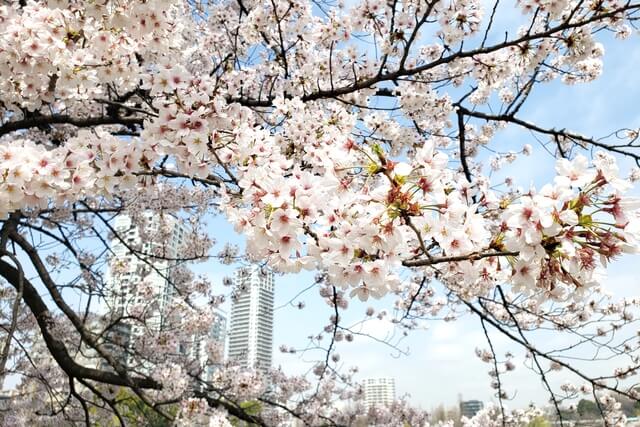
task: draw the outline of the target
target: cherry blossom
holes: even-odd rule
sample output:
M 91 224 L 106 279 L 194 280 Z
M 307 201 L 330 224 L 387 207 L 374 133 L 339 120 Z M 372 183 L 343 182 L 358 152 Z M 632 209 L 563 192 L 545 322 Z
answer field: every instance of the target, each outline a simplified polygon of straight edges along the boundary
M 639 162 L 637 130 L 623 129 L 600 139 L 527 121 L 522 107 L 535 86 L 555 81 L 573 85 L 591 82 L 602 75 L 607 32 L 630 38 L 640 6 L 632 2 L 516 1 L 523 18 L 511 28 L 496 28 L 495 10 L 476 0 L 436 1 L 281 2 L 148 0 L 142 1 L 28 0 L 0 5 L 0 160 L 1 274 L 10 286 L 13 325 L 36 351 L 55 390 L 66 390 L 71 409 L 56 406 L 49 415 L 82 419 L 86 403 L 108 412 L 115 386 L 128 388 L 148 406 L 180 425 L 226 425 L 230 417 L 274 426 L 294 417 L 306 423 L 352 423 L 364 410 L 354 371 L 343 375 L 336 370 L 344 361 L 333 345 L 353 342 L 355 334 L 343 325 L 340 312 L 360 303 L 397 298 L 394 326 L 417 330 L 427 318 L 456 319 L 464 308 L 487 324 L 527 349 L 531 358 L 559 364 L 552 354 L 532 350 L 523 332 L 548 323 L 558 330 L 586 327 L 593 317 L 612 318 L 615 326 L 631 324 L 637 301 L 608 302 L 603 283 L 608 266 L 617 258 L 640 251 L 640 201 L 632 196 L 638 170 L 627 171 L 629 161 Z M 184 264 L 215 258 L 225 265 L 241 259 L 284 273 L 318 271 L 317 292 L 333 312 L 323 332 L 309 339 L 327 354 L 309 370 L 315 383 L 274 370 L 266 375 L 221 361 L 214 342 L 202 341 L 211 351 L 207 366 L 220 365 L 213 380 L 205 381 L 195 362 L 173 351 L 212 319 L 206 313 L 243 289 L 216 295 L 207 280 L 193 275 Z M 176 293 L 166 301 L 176 332 L 148 332 L 134 350 L 135 371 L 129 373 L 110 353 L 95 325 L 116 321 L 108 315 L 79 314 L 65 301 L 67 286 L 93 300 L 103 298 L 101 267 L 109 264 L 117 277 L 126 276 L 130 261 L 113 258 L 104 243 L 121 234 L 110 225 L 115 214 L 128 214 L 150 246 L 127 248 L 152 270 L 157 259 L 179 263 L 170 276 Z M 540 187 L 519 188 L 518 176 L 494 180 L 496 171 L 548 151 L 556 169 Z M 169 226 L 150 230 L 145 211 L 182 218 L 190 224 L 189 243 L 179 257 L 150 242 L 167 241 Z M 536 411 L 505 413 L 500 375 L 514 370 L 513 358 L 499 359 L 493 349 L 479 352 L 482 360 L 495 365 L 490 372 L 502 418 L 523 424 Z M 215 256 L 205 217 L 221 214 L 247 242 L 243 253 L 228 245 Z M 429 416 L 401 399 L 387 408 L 369 408 L 367 416 L 379 425 L 402 421 L 426 425 Z M 143 329 L 153 323 L 155 290 L 144 280 L 134 285 L 143 297 L 126 313 Z M 68 348 L 91 348 L 110 368 L 87 372 L 68 362 Z M 524 128 L 545 150 L 517 140 L 506 150 L 495 139 L 505 126 Z M 633 394 L 634 390 L 587 380 L 580 370 L 573 372 L 594 391 Z M 598 394 L 606 422 L 614 426 L 617 407 L 611 396 Z M 466 424 L 491 425 L 499 410 L 491 407 Z M 23 280 L 34 271 L 47 296 L 43 301 Z M 258 399 L 266 408 L 258 420 L 239 403 Z M 28 359 L 16 357 L 16 370 L 39 382 Z M 27 424 L 46 412 L 43 404 L 27 415 L 19 404 L 15 411 Z M 615 371 L 612 378 L 625 378 L 637 368 L 625 366 Z M 176 403 L 176 414 L 161 413 L 164 400 Z M 582 386 L 570 384 L 559 391 L 572 397 Z M 597 337 L 609 336 L 615 328 L 598 325 Z M 77 279 L 65 286 L 56 286 L 75 269 Z M 336 401 L 353 400 L 354 408 L 338 410 Z M 388 310 L 361 310 L 384 319 Z M 328 335 L 332 345 L 319 344 Z M 298 350 L 284 344 L 287 354 Z

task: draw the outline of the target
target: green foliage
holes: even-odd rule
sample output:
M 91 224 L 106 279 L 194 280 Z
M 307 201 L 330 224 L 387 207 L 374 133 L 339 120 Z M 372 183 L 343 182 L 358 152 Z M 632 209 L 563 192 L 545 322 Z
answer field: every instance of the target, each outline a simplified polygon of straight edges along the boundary
M 539 416 L 530 421 L 527 427 L 551 427 L 550 423 L 546 418 L 542 416 Z
M 117 407 L 127 426 L 140 427 L 172 427 L 172 421 L 168 420 L 146 404 L 136 395 L 130 389 L 122 387 L 118 391 L 115 398 Z M 107 420 L 98 420 L 94 425 L 97 427 L 120 427 L 120 422 L 115 415 Z M 178 411 L 178 405 L 166 405 L 162 407 L 164 412 L 172 416 L 176 415 Z
M 241 408 L 245 413 L 251 415 L 256 416 L 260 414 L 263 408 L 262 404 L 258 401 L 246 401 L 239 404 Z M 242 427 L 253 426 L 256 424 L 249 423 L 238 419 L 238 418 L 232 416 L 228 419 L 234 427 Z
M 597 404 L 593 401 L 585 399 L 581 399 L 578 404 L 577 409 L 578 415 L 581 417 L 596 415 L 599 415 L 599 410 Z

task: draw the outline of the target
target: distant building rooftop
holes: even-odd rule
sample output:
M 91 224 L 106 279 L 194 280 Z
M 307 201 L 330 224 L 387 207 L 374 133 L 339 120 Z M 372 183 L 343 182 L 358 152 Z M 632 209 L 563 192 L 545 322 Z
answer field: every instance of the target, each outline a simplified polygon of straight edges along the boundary
M 471 419 L 474 416 L 484 408 L 483 402 L 478 400 L 469 400 L 467 401 L 460 401 L 460 407 L 461 415 Z

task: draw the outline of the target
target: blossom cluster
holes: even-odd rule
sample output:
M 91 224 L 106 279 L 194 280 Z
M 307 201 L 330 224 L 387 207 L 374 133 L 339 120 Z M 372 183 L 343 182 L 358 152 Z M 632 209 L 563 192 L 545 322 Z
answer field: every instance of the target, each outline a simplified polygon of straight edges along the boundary
M 8 24 L 3 36 L 9 48 L 2 51 L 8 67 L 3 94 L 4 116 L 9 123 L 28 118 L 22 109 L 35 110 L 47 103 L 51 115 L 107 113 L 117 127 L 123 111 L 144 114 L 132 127 L 141 126 L 140 137 L 121 138 L 103 128 L 61 136 L 65 143 L 51 146 L 28 138 L 5 139 L 0 147 L 2 214 L 57 205 L 91 196 L 106 196 L 151 182 L 144 177 L 161 171 L 213 182 L 222 187 L 224 211 L 237 229 L 247 235 L 249 255 L 267 260 L 276 270 L 327 269 L 332 283 L 363 299 L 382 296 L 399 288 L 398 270 L 420 259 L 427 265 L 436 257 L 463 257 L 447 264 L 442 280 L 479 294 L 502 282 L 512 282 L 519 289 L 545 288 L 556 298 L 569 288 L 579 292 L 598 282 L 597 255 L 604 262 L 636 246 L 638 228 L 634 202 L 627 199 L 613 159 L 603 153 L 591 170 L 582 158 L 560 161 L 558 179 L 538 192 L 500 196 L 490 189 L 489 179 L 477 173 L 472 184 L 467 184 L 445 153 L 452 141 L 438 136 L 424 137 L 379 113 L 352 109 L 337 101 L 305 102 L 303 94 L 312 89 L 305 76 L 320 59 L 305 58 L 303 46 L 325 46 L 330 35 L 347 34 L 353 31 L 410 33 L 415 22 L 373 1 L 355 6 L 355 15 L 337 14 L 326 22 L 317 22 L 308 6 L 292 4 L 291 19 L 277 21 L 283 46 L 304 28 L 318 28 L 296 49 L 300 57 L 290 65 L 294 77 L 273 83 L 271 108 L 260 127 L 256 112 L 239 101 L 254 89 L 239 71 L 221 74 L 201 72 L 213 63 L 195 59 L 196 49 L 215 42 L 227 48 L 230 42 L 214 32 L 190 49 L 181 50 L 189 35 L 180 2 L 135 2 L 126 6 L 109 3 L 91 7 L 75 2 L 63 9 L 58 5 L 3 6 L 1 17 Z M 602 50 L 585 26 L 571 30 L 561 44 L 543 37 L 535 44 L 509 46 L 458 59 L 426 71 L 424 77 L 438 80 L 467 75 L 479 82 L 469 99 L 474 104 L 486 104 L 492 93 L 500 92 L 504 103 L 512 102 L 513 83 L 551 55 L 555 71 L 567 67 L 567 78 L 577 79 L 572 67 L 600 58 Z M 454 112 L 450 96 L 425 83 L 405 81 L 396 90 L 402 110 L 422 131 L 441 132 L 451 125 L 447 118 Z M 473 2 L 453 2 L 436 8 L 446 43 L 453 43 L 476 32 L 483 15 L 482 6 Z M 269 37 L 274 18 L 286 14 L 277 4 L 256 7 L 237 31 L 245 49 Z M 317 79 L 333 84 L 334 77 L 345 74 L 351 47 L 337 50 L 328 76 L 323 66 Z M 467 154 L 487 143 L 494 131 L 465 124 Z M 212 6 L 208 27 L 202 22 L 194 27 L 205 34 L 231 12 Z M 403 58 L 397 67 L 405 66 L 399 40 L 390 37 L 383 51 Z M 442 47 L 433 46 L 420 54 L 433 59 L 443 55 Z M 557 1 L 550 6 L 551 16 L 561 16 L 567 5 Z M 355 65 L 365 77 L 372 61 L 357 59 Z M 252 68 L 254 77 L 267 72 L 268 63 L 255 63 Z M 130 95 L 110 97 L 110 86 Z M 356 102 L 363 96 L 368 92 L 351 94 Z M 494 251 L 507 259 L 486 256 Z M 392 13 L 394 29 L 386 23 Z M 613 223 L 603 216 L 614 213 Z
M 109 133 L 99 130 L 95 132 L 82 131 L 76 136 L 67 140 L 64 146 L 52 149 L 28 139 L 17 139 L 8 144 L 0 145 L 0 172 L 3 178 L 0 188 L 2 204 L 0 215 L 5 216 L 14 210 L 45 208 L 54 200 L 62 206 L 65 201 L 74 201 L 87 196 L 104 196 L 108 197 L 114 193 L 116 186 L 120 190 L 133 189 L 140 181 L 134 174 L 143 169 L 144 165 L 150 167 L 158 158 L 153 149 L 135 141 L 130 141 L 126 143 Z

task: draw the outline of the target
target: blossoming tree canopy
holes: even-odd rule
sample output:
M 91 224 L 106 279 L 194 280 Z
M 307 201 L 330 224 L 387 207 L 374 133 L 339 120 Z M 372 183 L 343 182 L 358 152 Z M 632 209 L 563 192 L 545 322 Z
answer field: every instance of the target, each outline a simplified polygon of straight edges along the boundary
M 336 370 L 327 373 L 333 344 L 317 370 L 318 388 L 302 381 L 284 392 L 285 379 L 271 375 L 281 396 L 261 402 L 273 411 L 254 416 L 233 402 L 261 396 L 258 378 L 239 388 L 232 370 L 219 372 L 229 386 L 213 397 L 189 385 L 198 378 L 178 360 L 152 374 L 128 371 L 109 351 L 85 314 L 71 307 L 55 275 L 74 269 L 80 279 L 68 286 L 99 300 L 103 283 L 99 262 L 109 262 L 108 241 L 119 234 L 110 224 L 114 214 L 125 213 L 142 224 L 145 210 L 189 217 L 192 236 L 181 257 L 185 261 L 211 258 L 212 239 L 202 221 L 207 214 L 222 213 L 246 239 L 246 256 L 279 272 L 320 271 L 320 293 L 335 310 L 329 329 L 338 338 L 339 314 L 349 299 L 366 301 L 391 294 L 400 297 L 397 308 L 436 314 L 427 283 L 438 280 L 450 295 L 497 328 L 519 328 L 520 303 L 542 322 L 556 320 L 544 307 L 552 302 L 575 314 L 593 301 L 609 261 L 624 253 L 637 253 L 640 242 L 640 202 L 628 195 L 638 174 L 626 166 L 640 160 L 637 130 L 623 129 L 601 139 L 528 121 L 522 107 L 539 86 L 559 80 L 567 84 L 585 84 L 601 76 L 604 51 L 605 32 L 626 39 L 636 24 L 640 3 L 609 0 L 577 1 L 553 0 L 493 4 L 472 0 L 315 2 L 234 0 L 205 2 L 171 0 L 5 1 L 0 8 L 0 214 L 2 220 L 0 273 L 13 290 L 9 298 L 2 367 L 24 350 L 11 344 L 13 335 L 30 334 L 31 343 L 50 355 L 51 365 L 67 374 L 59 386 L 78 396 L 89 422 L 85 399 L 100 401 L 101 410 L 116 410 L 103 385 L 129 386 L 146 404 L 173 399 L 184 402 L 178 420 L 218 408 L 250 422 L 272 425 L 287 416 L 316 425 L 322 419 L 340 423 L 354 415 L 326 405 L 339 394 Z M 491 180 L 489 170 L 532 151 L 530 144 L 505 152 L 493 138 L 505 125 L 521 128 L 535 135 L 555 163 L 555 172 L 542 187 L 523 190 Z M 177 289 L 175 311 L 197 328 L 204 311 L 192 304 L 195 295 L 206 295 L 218 304 L 222 300 L 186 270 L 171 279 Z M 110 369 L 87 368 L 68 355 L 73 342 L 93 348 Z M 149 362 L 171 346 L 158 335 L 148 343 L 151 350 L 134 356 Z M 498 14 L 518 12 L 518 24 L 506 28 L 496 26 Z M 399 404 L 392 411 L 426 422 L 426 416 Z M 594 381 L 590 385 L 635 396 L 621 386 L 605 386 Z M 136 248 L 127 248 L 143 259 L 159 258 Z M 235 255 L 228 252 L 214 256 L 227 261 Z M 36 271 L 33 285 L 24 275 Z M 475 302 L 495 298 L 491 304 Z

